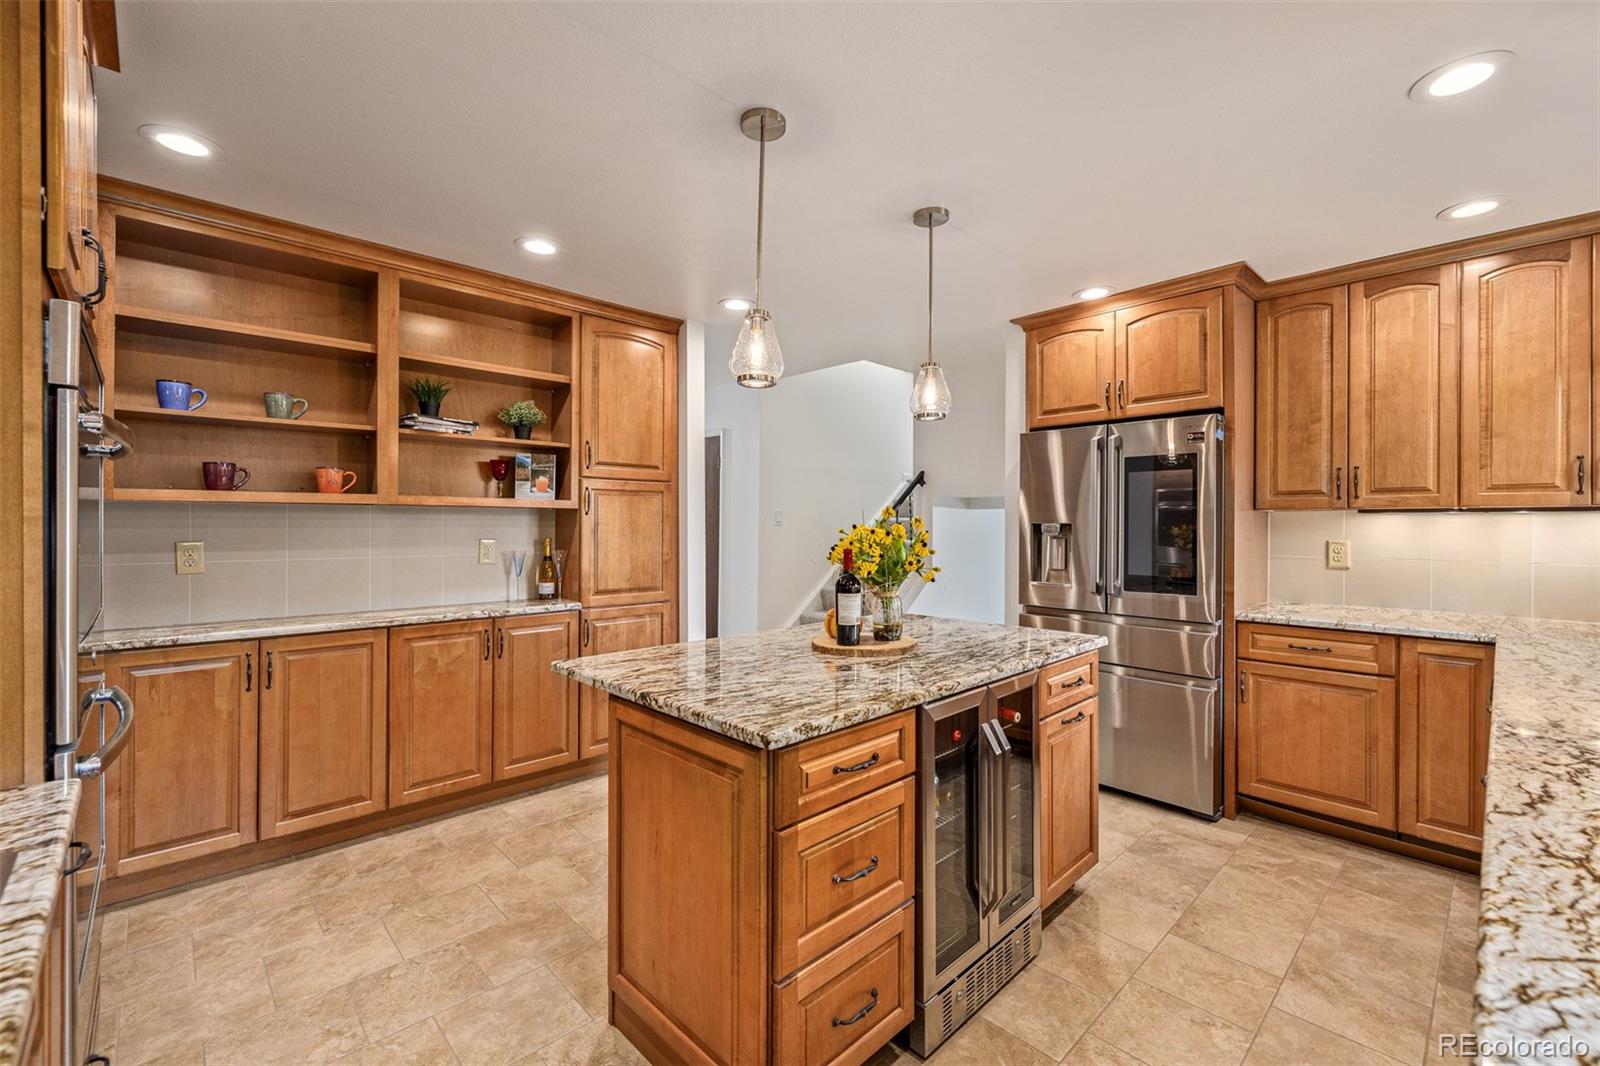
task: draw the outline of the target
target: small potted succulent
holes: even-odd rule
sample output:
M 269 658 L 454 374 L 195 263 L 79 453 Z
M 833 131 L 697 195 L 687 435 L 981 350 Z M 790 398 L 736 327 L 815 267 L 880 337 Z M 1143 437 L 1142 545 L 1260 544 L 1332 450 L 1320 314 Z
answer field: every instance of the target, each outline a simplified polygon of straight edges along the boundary
M 442 400 L 454 389 L 450 383 L 441 379 L 430 377 L 419 377 L 408 381 L 407 386 L 415 399 L 420 414 L 426 417 L 439 417 Z
M 499 420 L 511 427 L 515 437 L 519 439 L 530 439 L 533 428 L 544 423 L 547 415 L 533 402 L 529 400 L 517 401 L 502 409 L 498 414 Z

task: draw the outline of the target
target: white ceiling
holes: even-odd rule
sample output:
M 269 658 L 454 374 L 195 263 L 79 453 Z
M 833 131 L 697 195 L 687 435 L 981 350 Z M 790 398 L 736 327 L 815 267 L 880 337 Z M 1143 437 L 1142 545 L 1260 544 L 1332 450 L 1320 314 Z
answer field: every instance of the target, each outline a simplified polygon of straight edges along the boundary
M 753 256 L 755 148 L 735 127 L 742 108 L 769 103 L 789 115 L 789 135 L 769 147 L 766 292 L 792 372 L 862 358 L 911 367 L 923 347 L 925 234 L 908 221 L 914 207 L 942 201 L 953 218 L 938 234 L 940 355 L 1000 361 L 1006 319 L 1062 303 L 1091 282 L 1126 287 L 1244 258 L 1269 278 L 1600 208 L 1600 4 L 1145 4 L 166 3 L 123 0 L 118 6 L 124 74 L 100 74 L 100 156 L 106 173 L 711 324 L 709 358 L 721 359 L 736 317 L 716 307 L 719 297 L 749 293 Z M 1512 49 L 1520 58 L 1480 91 L 1427 107 L 1406 99 L 1410 82 L 1441 62 L 1484 49 Z M 192 129 L 219 143 L 226 156 L 195 162 L 153 147 L 134 132 L 149 121 Z M 1471 222 L 1438 223 L 1439 208 L 1485 192 L 1510 196 L 1511 207 Z M 549 234 L 564 251 L 544 261 L 513 249 L 513 237 Z

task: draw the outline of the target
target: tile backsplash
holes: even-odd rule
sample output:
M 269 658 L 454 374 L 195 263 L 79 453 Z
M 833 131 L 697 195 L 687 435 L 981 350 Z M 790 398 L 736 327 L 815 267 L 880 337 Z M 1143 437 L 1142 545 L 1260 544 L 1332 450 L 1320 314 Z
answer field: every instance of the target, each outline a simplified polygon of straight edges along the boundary
M 1269 517 L 1269 594 L 1273 600 L 1432 609 L 1600 622 L 1600 512 L 1576 512 L 1403 514 L 1348 512 L 1273 512 Z M 1342 572 L 1324 568 L 1324 545 L 1331 538 L 1351 541 L 1352 569 Z
M 109 502 L 106 507 L 106 629 L 484 601 L 505 598 L 512 583 L 506 553 L 516 548 L 542 549 L 542 537 L 554 534 L 553 516 L 544 511 L 384 506 L 336 506 Z M 179 540 L 204 542 L 205 573 L 185 577 L 175 573 L 174 546 Z M 479 539 L 496 540 L 497 563 L 485 566 L 476 561 Z M 525 598 L 538 558 L 531 552 L 517 596 Z M 567 574 L 565 593 L 575 595 L 576 574 Z M 86 543 L 83 558 L 92 558 L 93 542 Z

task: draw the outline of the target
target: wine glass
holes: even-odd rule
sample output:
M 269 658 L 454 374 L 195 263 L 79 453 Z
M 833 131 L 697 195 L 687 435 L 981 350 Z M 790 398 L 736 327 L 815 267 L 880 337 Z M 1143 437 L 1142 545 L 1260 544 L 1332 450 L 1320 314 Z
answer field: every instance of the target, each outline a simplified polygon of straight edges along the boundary
M 508 602 L 516 598 L 515 594 L 523 588 L 521 580 L 529 553 L 527 549 L 510 551 L 509 557 L 514 579 L 508 591 Z
M 498 487 L 508 478 L 510 471 L 510 460 L 503 458 L 498 458 L 487 461 L 490 473 L 496 485 L 494 496 L 503 497 L 503 490 Z
M 556 549 L 551 553 L 556 572 L 556 599 L 562 598 L 562 590 L 565 566 L 568 554 L 567 549 Z

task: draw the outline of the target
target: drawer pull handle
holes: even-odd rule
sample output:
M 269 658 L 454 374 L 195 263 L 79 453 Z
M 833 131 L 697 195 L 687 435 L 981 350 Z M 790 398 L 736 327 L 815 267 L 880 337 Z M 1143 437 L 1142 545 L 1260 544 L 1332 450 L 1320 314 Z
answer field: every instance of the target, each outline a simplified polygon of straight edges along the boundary
M 72 854 L 72 858 L 64 867 L 62 871 L 62 877 L 71 876 L 88 865 L 94 857 L 94 851 L 89 844 L 79 841 L 73 841 L 68 844 L 68 849 Z
M 863 771 L 871 768 L 879 763 L 881 757 L 879 752 L 874 752 L 869 758 L 861 762 L 846 767 L 834 766 L 832 770 L 833 774 L 852 773 Z
M 844 1019 L 832 1018 L 832 1026 L 836 1028 L 855 1024 L 863 1019 L 876 1008 L 879 1002 L 879 990 L 874 988 L 870 990 L 871 1001 L 855 1013 Z
M 1059 688 L 1063 690 L 1079 688 L 1087 684 L 1087 678 L 1084 676 L 1080 676 L 1069 684 L 1059 684 Z
M 1331 654 L 1334 649 L 1330 646 L 1322 646 L 1302 644 L 1291 642 L 1286 646 L 1293 650 L 1324 654 Z
M 1080 711 L 1075 717 L 1064 722 L 1064 725 L 1074 725 L 1084 720 L 1087 716 L 1086 712 Z
M 878 855 L 872 855 L 868 865 L 850 875 L 832 875 L 833 884 L 845 884 L 857 881 L 867 876 L 878 868 L 880 861 Z

